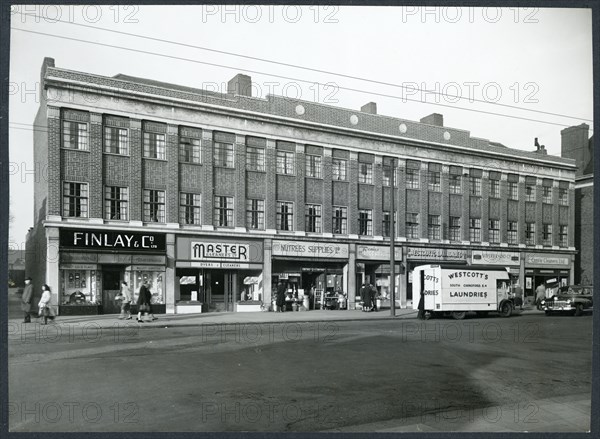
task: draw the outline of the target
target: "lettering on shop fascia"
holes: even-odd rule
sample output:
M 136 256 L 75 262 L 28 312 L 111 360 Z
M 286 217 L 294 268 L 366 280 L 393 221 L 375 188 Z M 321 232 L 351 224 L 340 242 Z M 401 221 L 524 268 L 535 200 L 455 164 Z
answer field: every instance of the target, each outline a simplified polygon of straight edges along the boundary
M 165 250 L 165 235 L 134 233 L 125 233 L 109 231 L 67 230 L 60 230 L 60 243 L 61 247 L 77 248 L 114 249 L 141 250 Z
M 245 244 L 215 243 L 191 242 L 191 260 L 223 260 L 244 261 L 248 261 L 249 253 L 249 245 Z

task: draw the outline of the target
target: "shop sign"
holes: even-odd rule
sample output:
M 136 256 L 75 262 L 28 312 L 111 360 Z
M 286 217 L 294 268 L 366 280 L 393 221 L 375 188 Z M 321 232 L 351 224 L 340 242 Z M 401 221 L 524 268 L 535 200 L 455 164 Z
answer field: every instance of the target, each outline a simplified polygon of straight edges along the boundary
M 147 264 L 166 265 L 166 257 L 163 255 L 132 255 L 132 264 Z
M 311 258 L 348 258 L 348 244 L 329 243 L 302 241 L 292 241 L 274 240 L 272 244 L 272 256 L 287 256 Z
M 540 253 L 528 253 L 525 258 L 526 265 L 531 266 L 547 267 L 552 266 L 562 266 L 560 267 L 570 266 L 571 259 L 570 256 L 560 255 L 551 255 Z
M 520 252 L 500 252 L 488 251 L 472 250 L 472 262 L 475 264 L 502 265 L 502 266 L 513 265 L 520 265 Z
M 148 233 L 111 231 L 92 229 L 87 230 L 69 229 L 60 229 L 60 247 L 67 248 L 95 249 L 100 250 L 117 250 L 122 249 L 129 250 L 152 251 L 166 251 L 166 242 L 164 234 Z
M 150 265 L 132 265 L 131 268 L 132 271 L 143 271 L 148 272 L 165 271 L 165 267 L 164 266 Z
M 216 261 L 233 261 L 248 262 L 250 253 L 248 244 L 213 242 L 207 242 L 191 241 L 191 260 Z
M 96 264 L 85 264 L 70 263 L 66 264 L 60 264 L 60 269 L 77 270 L 96 270 L 97 266 Z
M 250 263 L 243 263 L 213 262 L 191 261 L 179 261 L 176 263 L 176 267 L 181 268 L 201 268 L 224 269 L 248 269 L 259 270 L 263 269 L 262 264 Z
M 379 260 L 384 260 L 386 261 L 390 260 L 390 247 L 388 246 L 357 245 L 356 259 Z M 395 249 L 395 260 L 402 260 L 402 247 L 396 246 Z
M 60 257 L 61 262 L 70 263 L 97 263 L 97 253 L 81 253 L 61 252 Z
M 131 255 L 127 254 L 111 253 L 106 254 L 98 254 L 98 263 L 111 264 L 127 264 L 127 265 L 131 264 Z
M 408 247 L 406 253 L 406 258 L 409 259 L 435 260 L 440 261 L 465 261 L 467 257 L 467 251 L 459 249 L 450 249 L 430 248 Z

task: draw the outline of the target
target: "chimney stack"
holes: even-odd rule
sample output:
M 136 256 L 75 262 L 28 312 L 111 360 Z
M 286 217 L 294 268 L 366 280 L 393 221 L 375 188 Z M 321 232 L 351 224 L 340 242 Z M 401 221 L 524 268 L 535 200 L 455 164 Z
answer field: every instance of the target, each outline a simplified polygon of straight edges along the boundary
M 420 123 L 422 123 L 436 126 L 443 127 L 443 114 L 433 113 L 429 115 L 420 119 Z
M 576 175 L 580 175 L 584 174 L 584 171 L 593 160 L 593 152 L 592 145 L 589 138 L 589 125 L 583 123 L 579 125 L 566 128 L 561 131 L 561 156 L 564 158 L 568 158 L 575 159 L 577 167 Z
M 377 114 L 377 104 L 374 102 L 369 102 L 361 107 L 361 112 L 372 114 Z
M 252 95 L 252 84 L 251 77 L 247 75 L 241 74 L 237 74 L 228 82 L 227 87 L 227 93 L 230 94 L 251 97 Z

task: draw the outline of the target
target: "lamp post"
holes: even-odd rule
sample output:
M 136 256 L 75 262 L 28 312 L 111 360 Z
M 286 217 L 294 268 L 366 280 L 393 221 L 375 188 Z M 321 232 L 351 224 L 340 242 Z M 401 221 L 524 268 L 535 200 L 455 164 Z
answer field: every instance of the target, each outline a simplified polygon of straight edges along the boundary
M 395 167 L 395 159 L 392 157 L 391 166 L 390 186 L 391 190 L 390 205 L 391 205 L 390 222 L 390 292 L 391 290 L 390 299 L 390 308 L 391 316 L 395 317 L 395 201 L 394 203 L 395 195 L 394 185 Z

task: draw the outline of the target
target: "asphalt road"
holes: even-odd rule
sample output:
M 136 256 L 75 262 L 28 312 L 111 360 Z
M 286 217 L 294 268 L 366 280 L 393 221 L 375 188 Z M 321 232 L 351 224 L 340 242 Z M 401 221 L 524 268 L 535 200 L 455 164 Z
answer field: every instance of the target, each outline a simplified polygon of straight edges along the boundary
M 132 327 L 102 330 L 90 325 L 37 324 L 9 326 L 9 430 L 16 431 L 384 431 L 452 430 L 457 431 L 588 431 L 591 390 L 591 361 L 592 317 L 546 316 L 542 313 L 514 317 L 455 320 L 398 320 L 292 324 L 257 324 L 168 328 Z M 540 410 L 542 400 L 578 404 L 580 411 L 567 423 Z

